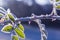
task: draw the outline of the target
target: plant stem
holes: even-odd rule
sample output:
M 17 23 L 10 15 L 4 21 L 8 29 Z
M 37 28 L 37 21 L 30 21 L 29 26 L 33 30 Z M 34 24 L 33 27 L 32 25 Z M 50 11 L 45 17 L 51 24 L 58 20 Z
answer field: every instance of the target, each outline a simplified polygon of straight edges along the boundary
M 35 19 L 37 20 L 33 20 L 38 24 L 41 34 L 41 40 L 47 40 L 47 33 L 45 29 L 45 25 L 43 24 L 41 24 L 41 20 L 39 19 Z

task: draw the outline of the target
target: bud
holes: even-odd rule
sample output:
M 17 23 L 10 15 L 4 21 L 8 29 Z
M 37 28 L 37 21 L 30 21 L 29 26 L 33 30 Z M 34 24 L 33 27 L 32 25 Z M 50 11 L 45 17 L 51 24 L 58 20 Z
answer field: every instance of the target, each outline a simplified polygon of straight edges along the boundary
M 24 28 L 22 24 L 18 24 L 18 28 L 22 30 L 23 32 L 24 30 Z
M 25 34 L 24 33 L 21 29 L 16 28 L 14 29 L 18 36 L 24 39 L 25 38 Z
M 17 35 L 13 35 L 12 38 L 12 40 L 19 40 Z
M 14 22 L 15 21 L 14 16 L 10 13 L 7 14 L 10 20 Z

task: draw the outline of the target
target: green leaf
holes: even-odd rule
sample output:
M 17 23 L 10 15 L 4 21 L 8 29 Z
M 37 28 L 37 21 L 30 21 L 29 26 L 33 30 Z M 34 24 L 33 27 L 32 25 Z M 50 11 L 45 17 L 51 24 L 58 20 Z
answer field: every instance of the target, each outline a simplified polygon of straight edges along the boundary
M 56 0 L 56 2 L 60 1 L 60 0 Z
M 55 7 L 59 9 L 60 9 L 60 5 L 59 5 L 57 6 Z
M 24 30 L 24 28 L 22 24 L 18 24 L 18 28 L 22 30 L 23 32 Z
M 10 13 L 7 14 L 10 20 L 14 22 L 15 21 L 14 16 Z
M 5 33 L 10 33 L 10 32 L 12 29 L 12 25 L 10 24 L 6 25 L 2 28 L 2 30 L 1 31 Z
M 12 36 L 12 40 L 19 40 L 17 35 L 13 35 L 15 36 Z
M 3 16 L 2 12 L 1 14 L 0 12 L 0 17 Z
M 19 36 L 24 39 L 25 37 L 25 35 L 23 31 L 17 28 L 14 29 L 18 36 Z

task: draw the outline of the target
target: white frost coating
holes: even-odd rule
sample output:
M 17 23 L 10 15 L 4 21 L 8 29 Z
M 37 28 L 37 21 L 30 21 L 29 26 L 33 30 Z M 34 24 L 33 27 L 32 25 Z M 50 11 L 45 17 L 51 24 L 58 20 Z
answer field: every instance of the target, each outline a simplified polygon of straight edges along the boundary
M 11 13 L 10 9 L 7 9 L 7 13 Z
M 6 27 L 3 27 L 1 31 L 1 32 L 6 33 L 11 33 L 9 32 L 4 31 L 2 30 Z
M 41 20 L 39 19 L 35 19 L 37 20 L 34 20 L 38 25 L 40 29 L 41 35 L 41 40 L 47 40 L 47 33 L 45 29 L 45 25 L 43 24 L 41 24 Z
M 12 24 L 7 24 L 9 25 L 4 26 L 1 31 L 5 33 L 11 33 L 9 32 L 3 31 L 3 29 L 7 26 Z
M 3 10 L 5 12 L 7 11 L 3 8 L 1 7 L 0 6 L 0 10 Z
M 11 33 L 9 32 L 8 32 L 1 30 L 3 33 Z

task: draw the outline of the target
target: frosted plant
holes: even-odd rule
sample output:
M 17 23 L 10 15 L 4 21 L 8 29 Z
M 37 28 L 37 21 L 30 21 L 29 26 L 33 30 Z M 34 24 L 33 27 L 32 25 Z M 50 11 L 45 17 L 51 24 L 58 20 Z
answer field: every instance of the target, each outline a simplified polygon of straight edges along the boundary
M 38 24 L 41 34 L 41 40 L 47 40 L 47 31 L 45 29 L 45 25 L 41 23 L 41 20 L 39 19 L 35 19 L 37 20 L 33 20 Z
M 0 14 L 0 16 L 3 18 L 0 18 L 5 20 L 0 20 L 1 23 L 5 21 L 6 20 L 10 20 L 11 22 L 4 26 L 1 31 L 5 33 L 11 33 L 11 36 L 12 40 L 19 40 L 19 38 L 25 39 L 24 28 L 22 24 L 21 24 L 19 20 L 16 24 L 15 21 L 15 19 L 11 12 L 10 13 L 10 9 L 8 9 L 6 13 L 5 11 L 6 14 Z M 3 12 L 3 11 L 2 10 L 2 12 Z
M 53 5 L 53 12 L 55 9 L 55 13 L 57 8 L 57 10 L 60 10 L 60 0 L 50 0 L 50 3 L 54 4 Z
M 41 23 L 41 20 L 40 19 L 39 19 L 32 20 L 38 24 L 41 34 L 41 40 L 47 40 L 47 31 L 45 29 L 45 25 Z M 37 14 L 36 16 L 33 12 L 32 14 L 32 18 L 36 18 Z

